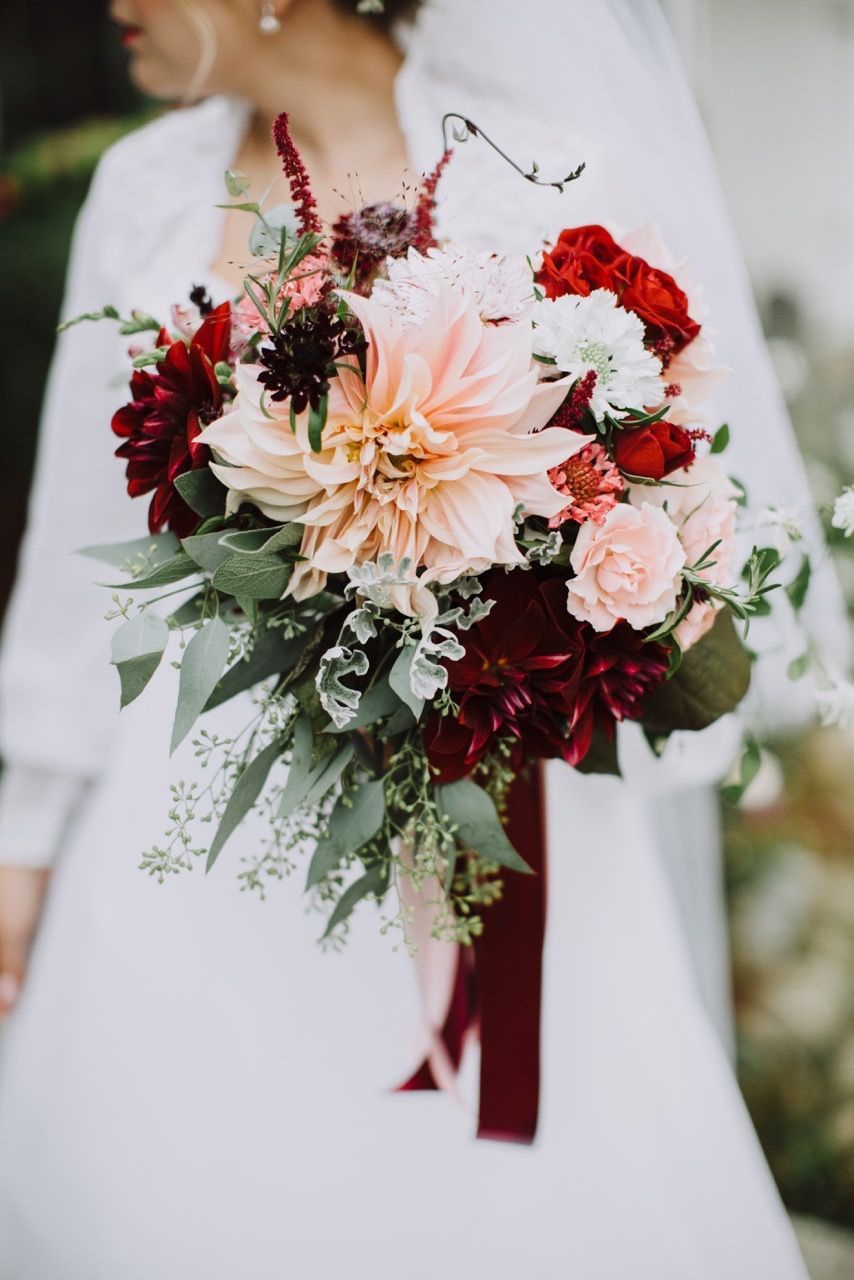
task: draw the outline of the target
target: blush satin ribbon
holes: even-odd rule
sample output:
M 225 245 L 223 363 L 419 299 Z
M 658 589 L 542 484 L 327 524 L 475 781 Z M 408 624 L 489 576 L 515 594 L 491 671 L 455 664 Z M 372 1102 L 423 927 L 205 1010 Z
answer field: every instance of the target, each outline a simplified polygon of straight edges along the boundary
M 460 1099 L 457 1078 L 468 1037 L 478 1034 L 481 1048 L 477 1137 L 530 1144 L 535 1138 L 539 1106 L 542 963 L 546 916 L 546 826 L 542 767 L 539 763 L 514 782 L 509 795 L 507 833 L 512 844 L 533 870 L 533 876 L 505 872 L 503 897 L 487 909 L 484 932 L 471 947 L 453 947 L 430 938 L 431 915 L 423 906 L 424 897 L 409 900 L 413 909 L 410 936 L 417 949 L 416 966 L 423 1005 L 427 1045 L 424 1060 L 399 1091 L 445 1089 Z

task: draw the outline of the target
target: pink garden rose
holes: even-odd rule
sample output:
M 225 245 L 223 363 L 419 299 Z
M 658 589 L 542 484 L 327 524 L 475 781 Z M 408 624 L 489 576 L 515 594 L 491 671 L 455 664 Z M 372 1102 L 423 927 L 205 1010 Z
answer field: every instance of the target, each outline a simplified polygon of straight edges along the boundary
M 300 264 L 279 294 L 279 303 L 286 297 L 290 300 L 290 315 L 305 306 L 311 306 L 320 301 L 328 281 L 328 264 L 323 257 L 315 254 L 307 256 Z M 244 294 L 232 309 L 232 334 L 231 357 L 236 360 L 240 358 L 254 334 L 259 331 L 266 336 L 269 331 L 257 307 L 250 297 Z
M 735 582 L 734 562 L 736 554 L 737 492 L 717 458 L 709 455 L 696 459 L 691 466 L 674 472 L 667 478 L 671 484 L 653 488 L 636 486 L 632 488 L 631 501 L 636 505 L 651 502 L 660 506 L 666 503 L 668 515 L 678 528 L 688 567 L 696 564 L 714 544 L 718 543 L 712 557 L 714 563 L 700 573 L 703 578 L 718 585 L 729 586 Z M 721 603 L 716 601 L 702 601 L 695 604 L 675 632 L 675 639 L 685 651 L 710 630 Z
M 647 502 L 637 507 L 622 503 L 609 511 L 600 525 L 589 521 L 582 526 L 571 556 L 571 564 L 577 576 L 568 583 L 568 612 L 578 620 L 588 622 L 596 631 L 607 632 L 622 619 L 636 630 L 661 622 L 675 606 L 681 584 L 680 573 L 686 558 L 676 527 L 663 510 Z

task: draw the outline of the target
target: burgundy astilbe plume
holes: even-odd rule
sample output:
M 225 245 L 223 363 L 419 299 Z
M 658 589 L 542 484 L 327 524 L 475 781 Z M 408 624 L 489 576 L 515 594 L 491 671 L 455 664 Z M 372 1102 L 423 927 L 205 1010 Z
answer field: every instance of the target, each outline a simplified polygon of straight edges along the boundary
M 276 119 L 273 126 L 273 139 L 278 153 L 282 161 L 284 172 L 289 181 L 293 201 L 297 211 L 300 231 L 304 234 L 321 234 L 322 226 L 317 211 L 316 202 L 311 189 L 310 180 L 303 161 L 290 133 L 288 113 L 283 112 Z
M 436 245 L 434 221 L 436 204 L 436 193 L 439 182 L 452 155 L 452 150 L 447 148 L 432 172 L 423 179 L 415 209 L 415 231 L 412 242 L 414 248 L 423 253 Z

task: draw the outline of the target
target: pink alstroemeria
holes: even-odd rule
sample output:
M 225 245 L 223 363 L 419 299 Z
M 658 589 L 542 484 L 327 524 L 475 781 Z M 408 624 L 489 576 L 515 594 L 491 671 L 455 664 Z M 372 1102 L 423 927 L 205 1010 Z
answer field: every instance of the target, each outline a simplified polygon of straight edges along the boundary
M 301 555 L 289 588 L 300 599 L 321 589 L 328 573 L 341 573 L 386 551 L 424 571 L 421 581 L 450 582 L 465 573 L 524 562 L 513 535 L 516 508 L 548 518 L 560 512 L 566 500 L 550 483 L 547 471 L 587 444 L 585 438 L 558 428 L 544 428 L 567 394 L 567 380 L 542 382 L 532 361 L 532 330 L 529 324 L 484 325 L 472 300 L 450 284 L 439 291 L 434 308 L 421 326 L 403 328 L 378 302 L 349 293 L 345 299 L 363 326 L 368 343 L 366 377 L 362 378 L 354 361 L 333 381 L 321 452 L 311 452 L 305 413 L 291 432 L 288 401 L 261 403 L 261 389 L 249 365 L 238 370 L 240 393 L 233 409 L 204 432 L 204 441 L 228 464 L 211 467 L 229 490 L 229 511 L 249 501 L 274 520 L 297 520 L 305 526 Z

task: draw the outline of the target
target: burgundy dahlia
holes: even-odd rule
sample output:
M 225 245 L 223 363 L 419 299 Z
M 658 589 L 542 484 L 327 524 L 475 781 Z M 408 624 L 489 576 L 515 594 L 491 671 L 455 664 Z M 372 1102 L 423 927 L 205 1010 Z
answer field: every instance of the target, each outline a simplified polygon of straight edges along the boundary
M 127 460 L 126 474 L 129 494 L 134 497 L 154 491 L 149 511 L 149 530 L 154 533 L 167 526 L 181 537 L 191 534 L 199 519 L 173 486 L 178 476 L 207 464 L 210 454 L 208 448 L 195 442 L 202 429 L 222 413 L 223 394 L 215 373 L 216 364 L 227 359 L 231 328 L 228 302 L 211 311 L 188 346 L 183 340 L 171 342 L 165 357 L 156 364 L 154 373 L 146 369 L 134 370 L 131 381 L 132 400 L 113 415 L 112 430 L 125 441 L 116 449 L 116 455 Z M 169 336 L 161 330 L 160 345 L 169 343 Z
M 490 577 L 482 598 L 496 601 L 489 615 L 462 637 L 467 652 L 460 661 L 448 664 L 449 687 L 460 708 L 459 717 L 433 715 L 424 731 L 428 757 L 444 782 L 460 778 L 473 769 L 502 736 L 515 741 L 513 760 L 518 766 L 525 758 L 566 756 L 567 729 L 575 713 L 585 657 L 580 625 L 566 612 L 566 584 L 559 579 L 539 580 L 532 572 L 514 571 L 508 574 L 499 571 Z
M 585 655 L 577 702 L 570 725 L 569 750 L 564 756 L 573 766 L 579 764 L 589 751 L 595 729 L 600 728 L 609 740 L 613 738 L 616 722 L 641 718 L 644 698 L 665 679 L 669 664 L 669 650 L 661 644 L 645 642 L 643 635 L 622 621 L 607 633 L 596 632 L 587 624 L 581 624 Z

